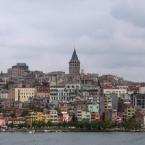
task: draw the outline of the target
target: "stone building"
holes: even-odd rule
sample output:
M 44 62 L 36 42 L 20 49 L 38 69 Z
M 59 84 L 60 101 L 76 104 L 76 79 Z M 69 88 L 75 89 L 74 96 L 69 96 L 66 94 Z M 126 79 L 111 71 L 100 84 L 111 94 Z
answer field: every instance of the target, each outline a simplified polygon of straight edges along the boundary
M 69 63 L 69 74 L 73 76 L 77 76 L 80 75 L 80 62 L 77 55 L 75 48 L 71 59 Z

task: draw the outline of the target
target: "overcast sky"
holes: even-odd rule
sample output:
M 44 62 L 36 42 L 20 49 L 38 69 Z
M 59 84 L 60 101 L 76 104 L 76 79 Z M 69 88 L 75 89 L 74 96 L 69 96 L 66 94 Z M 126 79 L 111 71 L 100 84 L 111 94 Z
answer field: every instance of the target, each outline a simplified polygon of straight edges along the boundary
M 0 0 L 0 70 L 6 71 L 11 66 L 18 62 L 26 62 L 29 66 L 31 70 L 42 70 L 45 72 L 57 70 L 60 70 L 68 72 L 68 62 L 70 59 L 75 46 L 81 63 L 81 67 L 86 72 L 92 72 L 102 74 L 115 74 L 123 77 L 126 79 L 138 81 L 145 81 L 145 0 Z

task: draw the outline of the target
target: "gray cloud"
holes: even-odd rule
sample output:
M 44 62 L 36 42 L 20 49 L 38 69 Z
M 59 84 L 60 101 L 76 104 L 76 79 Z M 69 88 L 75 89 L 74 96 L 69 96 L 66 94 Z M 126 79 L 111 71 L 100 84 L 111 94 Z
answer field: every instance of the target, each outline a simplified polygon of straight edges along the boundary
M 0 69 L 6 71 L 6 69 L 17 62 L 26 62 L 32 70 L 36 69 L 45 71 L 46 72 L 56 70 L 61 70 L 68 71 L 68 62 L 71 56 L 74 47 L 76 45 L 82 68 L 84 68 L 86 72 L 94 72 L 102 74 L 107 73 L 111 73 L 121 75 L 127 79 L 136 80 L 145 80 L 145 75 L 141 72 L 145 71 L 145 63 L 144 59 L 145 53 L 145 22 L 143 18 L 145 14 L 144 0 L 101 0 L 103 1 L 95 0 L 52 0 L 12 0 L 0 0 L 0 61 Z
M 113 16 L 119 19 L 121 19 L 125 21 L 129 22 L 137 26 L 141 27 L 145 27 L 145 19 L 143 19 L 145 16 L 145 1 L 143 0 L 137 0 L 139 1 L 133 0 L 129 0 L 123 1 L 119 0 L 119 2 L 118 3 L 113 6 L 115 7 L 113 7 L 111 12 Z

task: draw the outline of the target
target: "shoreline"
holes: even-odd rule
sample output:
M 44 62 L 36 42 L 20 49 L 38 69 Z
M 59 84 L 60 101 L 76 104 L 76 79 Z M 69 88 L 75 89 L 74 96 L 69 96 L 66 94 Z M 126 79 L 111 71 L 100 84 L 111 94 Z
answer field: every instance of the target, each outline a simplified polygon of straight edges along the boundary
M 123 130 L 119 129 L 110 129 L 100 130 L 96 130 L 80 129 L 13 129 L 11 130 L 0 130 L 0 133 L 6 133 L 4 132 L 9 133 L 16 133 L 14 132 L 18 133 L 16 132 L 25 133 L 31 133 L 29 134 L 38 133 L 48 133 L 59 132 L 57 133 L 64 132 L 64 133 L 71 132 L 83 132 L 81 133 L 86 132 L 97 132 L 95 133 L 104 132 L 104 133 L 107 132 L 105 133 L 110 132 L 145 132 L 145 129 L 139 130 L 127 130 L 121 129 Z

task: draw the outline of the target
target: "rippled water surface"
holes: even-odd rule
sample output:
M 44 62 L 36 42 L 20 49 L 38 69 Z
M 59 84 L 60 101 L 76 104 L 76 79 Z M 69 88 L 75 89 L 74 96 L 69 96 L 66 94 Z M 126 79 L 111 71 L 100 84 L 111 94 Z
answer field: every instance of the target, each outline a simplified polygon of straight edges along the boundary
M 25 133 L 0 133 L 0 145 L 144 145 L 145 143 L 145 133 L 118 133 L 114 132 L 108 133 L 61 133 L 63 132 L 59 133 L 58 132 L 56 133 L 37 133 L 33 134 Z

